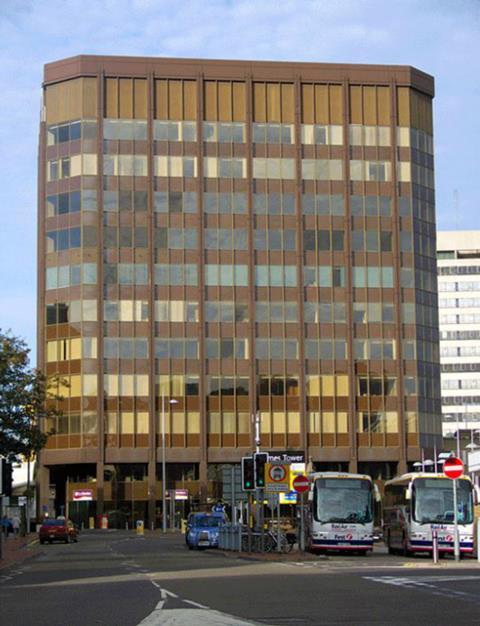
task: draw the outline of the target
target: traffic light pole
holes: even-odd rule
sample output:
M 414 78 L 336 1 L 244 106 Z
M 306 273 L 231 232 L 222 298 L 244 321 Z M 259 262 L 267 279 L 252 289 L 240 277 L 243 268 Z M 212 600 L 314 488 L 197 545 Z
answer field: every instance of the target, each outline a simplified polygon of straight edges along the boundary
M 256 530 L 261 532 L 261 551 L 264 552 L 264 488 L 257 488 L 255 491 L 255 495 L 257 504 L 256 517 Z M 256 453 L 258 454 L 260 451 L 261 438 L 260 437 L 260 416 L 258 411 L 254 414 L 255 438 Z

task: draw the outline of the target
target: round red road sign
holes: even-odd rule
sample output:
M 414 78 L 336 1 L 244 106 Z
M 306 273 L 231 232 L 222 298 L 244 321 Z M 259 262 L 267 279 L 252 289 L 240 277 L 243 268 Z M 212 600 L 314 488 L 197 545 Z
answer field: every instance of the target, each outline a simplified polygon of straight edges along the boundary
M 451 479 L 456 479 L 463 475 L 464 469 L 464 464 L 458 457 L 452 457 L 445 460 L 444 464 L 443 469 L 445 476 Z
M 283 465 L 271 465 L 268 471 L 270 479 L 275 483 L 279 483 L 285 480 L 287 475 L 287 471 Z
M 296 492 L 301 493 L 307 491 L 309 488 L 309 483 L 307 477 L 303 475 L 297 475 L 293 481 L 293 488 Z

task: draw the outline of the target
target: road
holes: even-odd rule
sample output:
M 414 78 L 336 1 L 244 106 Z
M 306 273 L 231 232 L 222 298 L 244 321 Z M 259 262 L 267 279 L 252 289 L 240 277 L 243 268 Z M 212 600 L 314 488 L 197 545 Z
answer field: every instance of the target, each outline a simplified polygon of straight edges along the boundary
M 80 543 L 68 545 L 58 544 L 42 546 L 39 555 L 24 563 L 0 572 L 0 623 L 10 626 L 190 626 L 245 626 L 255 624 L 283 626 L 338 625 L 403 625 L 408 622 L 428 625 L 477 624 L 480 608 L 480 567 L 472 560 L 458 564 L 446 559 L 435 568 L 427 558 L 408 559 L 388 556 L 381 547 L 370 557 L 341 556 L 305 561 L 264 562 L 226 556 L 217 551 L 188 551 L 180 536 L 155 533 L 140 537 L 121 531 L 86 531 L 80 535 Z

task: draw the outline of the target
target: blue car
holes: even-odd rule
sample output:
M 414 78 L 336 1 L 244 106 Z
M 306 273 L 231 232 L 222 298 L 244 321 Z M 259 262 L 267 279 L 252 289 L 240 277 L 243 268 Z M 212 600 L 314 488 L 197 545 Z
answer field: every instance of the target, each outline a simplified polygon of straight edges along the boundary
M 187 522 L 186 539 L 186 544 L 191 551 L 195 548 L 199 549 L 213 547 L 218 549 L 219 533 L 219 528 L 224 523 L 225 519 L 224 513 L 213 513 L 199 512 L 190 514 Z

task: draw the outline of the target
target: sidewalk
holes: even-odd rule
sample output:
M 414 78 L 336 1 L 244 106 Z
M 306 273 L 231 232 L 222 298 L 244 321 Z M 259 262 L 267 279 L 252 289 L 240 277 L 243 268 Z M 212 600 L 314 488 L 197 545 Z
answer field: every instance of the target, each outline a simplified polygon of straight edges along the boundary
M 11 536 L 3 540 L 3 557 L 0 561 L 0 569 L 5 568 L 15 563 L 21 562 L 37 554 L 38 552 L 38 542 L 36 533 L 31 533 L 24 537 L 15 538 Z

